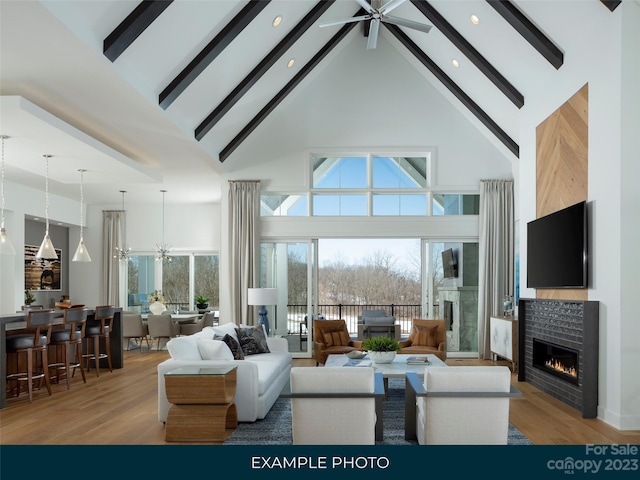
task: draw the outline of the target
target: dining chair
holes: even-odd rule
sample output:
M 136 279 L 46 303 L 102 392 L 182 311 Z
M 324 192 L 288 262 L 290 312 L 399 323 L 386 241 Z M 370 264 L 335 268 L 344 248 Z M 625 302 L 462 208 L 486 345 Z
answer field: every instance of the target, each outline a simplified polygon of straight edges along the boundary
M 168 340 L 179 335 L 180 335 L 180 327 L 178 323 L 173 320 L 171 314 L 167 313 L 164 313 L 159 315 L 149 314 L 147 318 L 147 323 L 149 331 L 149 336 L 157 340 L 157 350 L 160 350 L 160 344 L 162 339 Z
M 134 339 L 139 342 L 141 351 L 143 342 L 146 341 L 148 350 L 150 350 L 150 347 L 148 335 L 148 325 L 144 322 L 140 313 L 134 313 L 128 312 L 123 314 L 123 338 L 126 342 L 126 350 L 130 349 L 130 340 Z

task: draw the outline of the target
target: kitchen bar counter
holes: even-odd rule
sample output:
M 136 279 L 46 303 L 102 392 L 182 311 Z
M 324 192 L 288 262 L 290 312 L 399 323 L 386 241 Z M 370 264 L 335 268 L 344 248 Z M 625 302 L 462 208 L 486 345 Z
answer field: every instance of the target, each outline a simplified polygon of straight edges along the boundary
M 0 315 L 0 410 L 6 407 L 7 394 L 6 387 L 7 364 L 6 353 L 6 339 L 7 331 L 16 330 L 24 328 L 26 320 L 26 312 L 21 312 L 14 314 L 10 314 Z M 123 351 L 122 322 L 122 308 L 116 308 L 110 338 L 111 352 L 113 368 L 123 368 L 123 360 L 124 356 Z M 61 325 L 64 310 L 56 310 L 58 319 Z M 92 319 L 94 314 L 94 309 L 88 309 L 88 319 Z

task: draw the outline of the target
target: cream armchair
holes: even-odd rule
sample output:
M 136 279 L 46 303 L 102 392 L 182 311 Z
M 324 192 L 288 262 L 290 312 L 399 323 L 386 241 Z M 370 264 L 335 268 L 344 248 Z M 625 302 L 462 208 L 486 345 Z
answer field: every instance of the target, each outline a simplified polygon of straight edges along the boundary
M 520 392 L 511 385 L 511 373 L 509 368 L 504 366 L 461 366 L 459 367 L 436 368 L 426 367 L 423 381 L 414 373 L 407 373 L 406 381 L 405 428 L 405 439 L 410 440 L 416 439 L 420 445 L 427 444 L 453 445 L 458 444 L 478 444 L 482 445 L 507 444 L 509 419 L 509 404 L 512 397 L 521 396 Z
M 326 367 L 322 368 L 292 367 L 290 374 L 290 393 L 283 395 L 291 397 L 292 440 L 294 445 L 373 445 L 377 439 L 382 440 L 382 404 L 384 396 L 383 375 L 374 373 L 373 367 Z

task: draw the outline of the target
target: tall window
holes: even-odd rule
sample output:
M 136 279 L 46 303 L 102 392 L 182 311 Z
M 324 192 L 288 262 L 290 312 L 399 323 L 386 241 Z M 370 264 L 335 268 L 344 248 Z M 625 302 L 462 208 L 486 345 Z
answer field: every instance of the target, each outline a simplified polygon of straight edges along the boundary
M 131 255 L 128 261 L 127 284 L 127 309 L 132 310 L 138 310 L 143 313 L 148 312 L 147 295 L 157 289 L 155 285 L 161 285 L 161 289 L 166 300 L 167 308 L 171 310 L 195 310 L 195 297 L 202 295 L 209 299 L 209 308 L 217 308 L 219 304 L 219 256 L 215 254 L 174 254 L 170 260 L 159 264 L 153 255 Z

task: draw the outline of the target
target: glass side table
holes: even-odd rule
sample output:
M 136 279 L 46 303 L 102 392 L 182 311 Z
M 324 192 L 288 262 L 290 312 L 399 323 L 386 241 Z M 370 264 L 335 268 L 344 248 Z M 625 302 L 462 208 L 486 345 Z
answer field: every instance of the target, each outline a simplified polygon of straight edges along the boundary
M 165 373 L 165 386 L 167 399 L 173 404 L 169 410 L 166 423 L 165 440 L 169 442 L 200 442 L 223 443 L 232 429 L 237 428 L 237 413 L 235 404 L 233 400 L 236 392 L 237 372 L 237 366 L 227 367 L 182 367 Z

